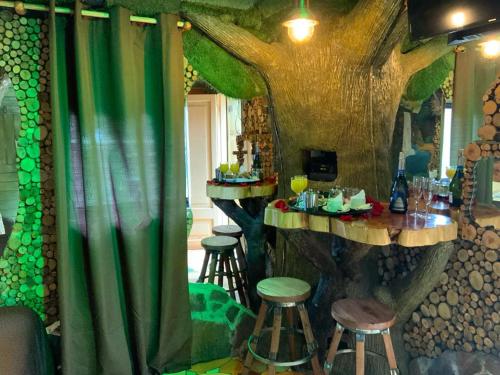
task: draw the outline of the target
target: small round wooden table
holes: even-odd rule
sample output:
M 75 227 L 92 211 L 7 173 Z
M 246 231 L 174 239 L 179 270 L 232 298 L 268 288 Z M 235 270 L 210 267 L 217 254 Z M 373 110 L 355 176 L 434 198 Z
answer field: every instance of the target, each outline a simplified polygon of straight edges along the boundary
M 249 300 L 251 308 L 255 311 L 259 309 L 260 300 L 257 294 L 256 289 L 257 283 L 266 277 L 265 273 L 266 253 L 266 241 L 264 221 L 264 212 L 267 205 L 274 194 L 276 189 L 276 183 L 266 183 L 246 185 L 222 184 L 216 184 L 209 182 L 206 186 L 206 191 L 207 195 L 213 202 L 218 207 L 230 218 L 238 225 L 242 228 L 245 238 L 247 246 L 246 256 Z

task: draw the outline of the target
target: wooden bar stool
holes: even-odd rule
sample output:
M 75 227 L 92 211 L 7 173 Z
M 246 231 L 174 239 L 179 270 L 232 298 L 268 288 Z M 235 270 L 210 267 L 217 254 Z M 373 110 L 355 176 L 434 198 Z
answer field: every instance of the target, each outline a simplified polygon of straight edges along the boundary
M 296 366 L 311 361 L 314 375 L 322 375 L 317 354 L 317 344 L 314 338 L 304 303 L 310 294 L 310 285 L 302 280 L 285 277 L 276 277 L 262 280 L 257 285 L 257 292 L 262 301 L 253 333 L 248 340 L 248 351 L 244 365 L 242 375 L 248 375 L 254 359 L 268 365 L 268 375 L 276 375 L 276 366 L 283 367 L 289 367 Z M 281 361 L 277 360 L 280 342 L 280 332 L 285 330 L 288 334 L 289 353 L 295 358 L 295 335 L 300 334 L 304 335 L 308 354 L 300 359 Z M 269 353 L 267 357 L 258 354 L 258 344 L 263 333 L 271 333 L 271 341 Z M 274 313 L 272 327 L 263 328 L 268 308 Z M 303 329 L 299 330 L 295 326 L 294 313 L 297 308 Z M 282 327 L 282 312 L 285 308 L 289 327 Z
M 202 239 L 201 244 L 205 250 L 205 255 L 198 282 L 203 283 L 207 278 L 209 283 L 214 284 L 216 276 L 219 287 L 224 285 L 224 276 L 227 279 L 229 288 L 227 290 L 233 299 L 236 299 L 236 292 L 237 290 L 240 303 L 247 307 L 247 299 L 245 293 L 244 286 L 236 260 L 234 255 L 234 251 L 238 244 L 237 238 L 226 236 L 213 236 Z M 207 276 L 207 270 L 210 262 L 210 268 Z
M 324 366 L 325 374 L 330 374 L 333 366 L 333 362 L 336 354 L 350 353 L 355 352 L 356 356 L 356 375 L 364 375 L 365 359 L 365 335 L 377 334 L 381 334 L 383 339 L 391 375 L 398 375 L 399 371 L 397 365 L 389 329 L 395 324 L 395 314 L 385 305 L 373 299 L 353 299 L 349 298 L 336 301 L 332 305 L 331 313 L 333 317 L 337 322 L 334 334 Z M 356 350 L 348 349 L 337 351 L 342 335 L 345 329 L 346 329 L 356 334 Z M 366 351 L 367 354 L 379 356 L 383 356 L 377 353 Z
M 217 236 L 227 236 L 236 238 L 238 240 L 238 244 L 236 248 L 236 258 L 239 268 L 242 280 L 246 289 L 247 286 L 247 274 L 246 276 L 247 269 L 247 265 L 245 253 L 243 248 L 241 239 L 243 235 L 242 228 L 237 225 L 219 225 L 212 228 L 212 233 Z

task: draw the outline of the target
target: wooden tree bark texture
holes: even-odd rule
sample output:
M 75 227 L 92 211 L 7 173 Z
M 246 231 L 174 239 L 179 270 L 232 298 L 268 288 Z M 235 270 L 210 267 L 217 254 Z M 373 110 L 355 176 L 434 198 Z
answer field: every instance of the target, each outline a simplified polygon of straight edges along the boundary
M 443 39 L 433 40 L 405 54 L 401 53 L 400 44 L 406 31 L 404 19 L 405 9 L 403 0 L 360 0 L 348 15 L 318 13 L 320 24 L 312 41 L 303 45 L 294 45 L 286 39 L 279 43 L 265 43 L 244 29 L 213 16 L 190 13 L 186 15 L 199 30 L 236 57 L 256 68 L 266 81 L 273 111 L 276 166 L 279 177 L 279 195 L 284 196 L 290 194 L 289 181 L 294 174 L 302 174 L 302 149 L 334 150 L 338 154 L 338 176 L 336 184 L 364 188 L 368 194 L 380 198 L 388 195 L 390 182 L 389 155 L 396 112 L 404 87 L 411 76 L 450 50 Z M 349 260 L 350 251 L 342 251 L 346 246 L 303 231 L 282 231 L 290 244 L 322 271 L 317 294 L 309 311 L 316 320 L 315 330 L 321 345 L 326 345 L 325 332 L 330 332 L 332 320 L 325 305 L 346 294 L 362 297 L 376 293 L 378 298 L 399 309 L 399 302 L 406 304 L 398 315 L 403 322 L 420 301 L 407 300 L 395 290 L 379 285 L 373 257 L 376 252 L 363 251 L 364 257 Z M 432 282 L 444 269 L 450 245 L 442 245 L 443 251 L 433 248 L 428 253 L 424 266 Z M 421 296 L 434 287 L 417 270 L 407 276 L 398 289 Z M 397 354 L 404 368 L 406 361 L 397 327 L 394 332 Z M 337 265 L 331 254 L 333 250 L 346 254 L 344 262 L 348 268 Z M 369 363 L 370 373 L 379 374 L 386 372 L 385 364 Z M 344 373 L 352 372 L 351 358 L 347 358 Z M 371 337 L 366 346 L 384 350 L 378 343 L 371 343 Z M 318 6 L 328 1 L 318 0 L 314 3 Z M 321 183 L 316 188 L 325 188 Z M 326 270 L 326 263 L 332 266 Z
M 390 180 L 389 165 L 389 151 L 392 140 L 394 121 L 401 95 L 409 78 L 416 72 L 450 50 L 442 39 L 434 40 L 405 54 L 400 53 L 400 43 L 406 31 L 405 10 L 402 0 L 376 0 L 372 1 L 360 1 L 350 13 L 343 16 L 328 14 L 320 14 L 320 24 L 312 41 L 303 45 L 295 45 L 286 40 L 280 43 L 267 44 L 243 29 L 213 16 L 190 13 L 186 15 L 196 27 L 232 54 L 256 68 L 262 75 L 267 83 L 274 116 L 274 139 L 281 192 L 289 192 L 288 183 L 291 176 L 302 173 L 302 149 L 333 150 L 337 152 L 339 172 L 336 183 L 346 186 L 356 186 L 365 188 L 369 194 L 379 197 L 387 195 Z

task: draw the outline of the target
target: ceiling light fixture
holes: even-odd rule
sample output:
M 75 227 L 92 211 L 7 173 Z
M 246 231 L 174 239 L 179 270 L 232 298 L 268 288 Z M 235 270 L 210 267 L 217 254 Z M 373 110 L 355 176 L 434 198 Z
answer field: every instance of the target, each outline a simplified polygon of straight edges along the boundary
M 464 11 L 457 11 L 453 13 L 452 13 L 450 17 L 450 23 L 453 28 L 459 28 L 463 27 L 466 23 L 466 15 Z
M 296 8 L 291 14 L 288 20 L 282 24 L 288 29 L 288 35 L 291 40 L 295 43 L 305 43 L 311 39 L 314 33 L 314 29 L 319 23 L 314 17 L 309 10 L 309 0 L 299 0 L 297 5 L 296 1 Z
M 500 56 L 500 41 L 495 39 L 491 39 L 493 40 L 490 40 L 480 44 L 482 48 L 482 53 L 484 57 L 489 58 L 494 58 Z

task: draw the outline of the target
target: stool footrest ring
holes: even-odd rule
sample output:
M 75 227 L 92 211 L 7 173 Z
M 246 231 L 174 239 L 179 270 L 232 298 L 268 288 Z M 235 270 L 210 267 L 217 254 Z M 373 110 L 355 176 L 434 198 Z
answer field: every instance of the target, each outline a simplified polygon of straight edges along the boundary
M 308 351 L 307 355 L 299 359 L 292 361 L 278 361 L 274 359 L 270 358 L 266 358 L 256 353 L 256 352 L 252 347 L 252 343 L 258 344 L 257 343 L 262 336 L 262 332 L 258 338 L 253 335 L 249 337 L 247 345 L 249 351 L 255 359 L 264 364 L 269 365 L 280 367 L 292 367 L 300 365 L 309 362 L 316 353 L 317 349 L 317 345 L 314 345 L 314 351 Z M 299 329 L 292 329 L 285 327 L 281 327 L 280 331 L 291 332 L 298 334 L 303 335 L 303 331 Z M 272 328 L 266 328 L 262 331 L 270 331 Z M 312 348 L 313 347 L 308 347 L 308 350 Z

